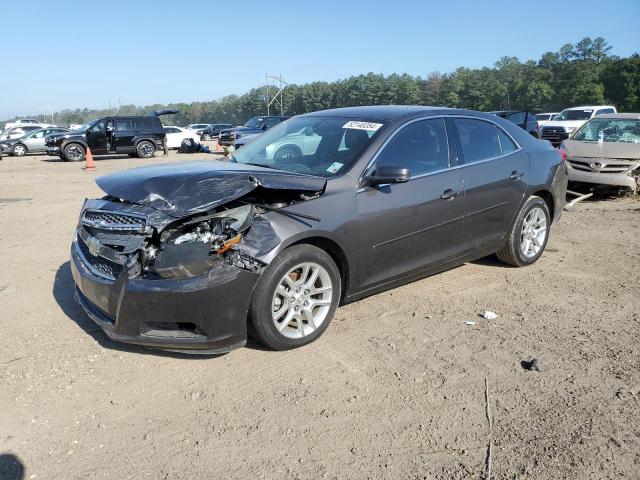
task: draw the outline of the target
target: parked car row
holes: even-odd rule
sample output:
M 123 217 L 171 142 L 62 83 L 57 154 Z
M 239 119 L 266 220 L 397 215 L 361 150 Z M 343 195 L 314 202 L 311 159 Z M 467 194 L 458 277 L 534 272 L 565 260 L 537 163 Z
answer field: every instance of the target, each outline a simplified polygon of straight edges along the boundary
M 560 152 L 567 161 L 569 181 L 580 184 L 585 184 L 590 187 L 601 186 L 613 187 L 632 192 L 638 191 L 640 184 L 640 113 L 607 113 L 593 116 L 575 131 L 570 137 L 563 140 L 560 146 Z
M 61 127 L 50 127 L 44 128 L 32 127 L 36 129 L 21 136 L 0 141 L 0 154 L 6 155 L 21 156 L 28 154 L 46 152 L 46 147 L 45 143 L 47 135 L 59 134 L 69 132 L 69 129 Z
M 557 148 L 560 144 L 589 120 L 599 115 L 612 114 L 617 113 L 615 106 L 579 106 L 565 109 L 542 127 L 540 138 L 549 141 Z

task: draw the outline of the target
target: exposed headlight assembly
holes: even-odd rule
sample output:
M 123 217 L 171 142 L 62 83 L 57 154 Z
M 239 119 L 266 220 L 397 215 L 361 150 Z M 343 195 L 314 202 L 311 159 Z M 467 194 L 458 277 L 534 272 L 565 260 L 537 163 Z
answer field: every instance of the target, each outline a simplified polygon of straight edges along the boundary
M 241 242 L 243 232 L 247 230 L 251 224 L 253 213 L 253 205 L 249 204 L 236 208 L 230 209 L 202 218 L 194 219 L 174 229 L 168 230 L 162 233 L 159 245 L 150 245 L 144 250 L 143 269 L 147 271 L 151 271 L 164 278 L 188 278 L 202 274 L 223 261 L 222 254 Z
M 253 210 L 253 206 L 249 204 L 240 207 L 223 211 L 197 223 L 193 229 L 176 237 L 170 241 L 176 245 L 192 242 L 199 242 L 208 243 L 212 246 L 212 251 L 219 254 L 223 253 L 240 241 L 242 233 L 250 226 Z

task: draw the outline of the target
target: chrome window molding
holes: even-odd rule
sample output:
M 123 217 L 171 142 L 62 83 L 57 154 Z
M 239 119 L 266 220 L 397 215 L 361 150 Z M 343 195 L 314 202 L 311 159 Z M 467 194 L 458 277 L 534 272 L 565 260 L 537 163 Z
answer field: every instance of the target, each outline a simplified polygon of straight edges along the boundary
M 449 152 L 449 167 L 447 168 L 425 173 L 411 177 L 409 182 L 418 179 L 448 171 L 452 171 L 473 165 L 477 165 L 498 159 L 506 157 L 523 150 L 523 147 L 514 139 L 512 135 L 494 121 L 469 115 L 444 115 L 421 117 L 410 120 L 399 127 L 392 134 L 382 145 L 369 162 L 362 172 L 357 183 L 358 187 L 356 193 L 359 193 L 369 188 L 360 186 L 365 175 L 375 163 L 381 153 L 387 146 L 390 141 L 404 128 L 416 122 L 434 119 L 445 119 L 449 118 L 454 119 L 462 118 L 483 121 L 492 124 L 499 129 L 513 141 L 517 148 L 510 152 L 498 156 L 467 163 L 463 163 L 459 165 L 451 166 L 450 149 Z M 448 131 L 445 127 L 445 134 L 447 138 L 447 145 L 449 148 L 449 142 Z

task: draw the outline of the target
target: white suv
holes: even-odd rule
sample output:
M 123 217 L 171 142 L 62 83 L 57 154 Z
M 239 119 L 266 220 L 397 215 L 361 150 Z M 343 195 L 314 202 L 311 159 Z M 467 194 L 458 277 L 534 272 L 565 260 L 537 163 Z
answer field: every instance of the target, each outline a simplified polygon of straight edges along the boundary
M 580 106 L 569 108 L 564 110 L 542 128 L 541 139 L 550 141 L 556 148 L 574 132 L 590 119 L 598 115 L 616 113 L 618 112 L 614 106 Z
M 6 130 L 13 127 L 33 126 L 37 126 L 43 128 L 51 126 L 51 125 L 42 123 L 37 120 L 31 119 L 19 119 L 14 122 L 6 123 L 4 128 Z

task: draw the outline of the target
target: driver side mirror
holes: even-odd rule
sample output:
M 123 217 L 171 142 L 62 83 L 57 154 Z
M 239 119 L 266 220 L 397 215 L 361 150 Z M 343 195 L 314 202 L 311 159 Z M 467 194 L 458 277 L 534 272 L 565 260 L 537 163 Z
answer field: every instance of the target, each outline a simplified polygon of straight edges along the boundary
M 410 170 L 406 168 L 391 166 L 379 166 L 372 175 L 366 176 L 363 180 L 362 187 L 372 186 L 386 184 L 401 183 L 405 183 L 409 181 L 411 177 L 410 174 Z

